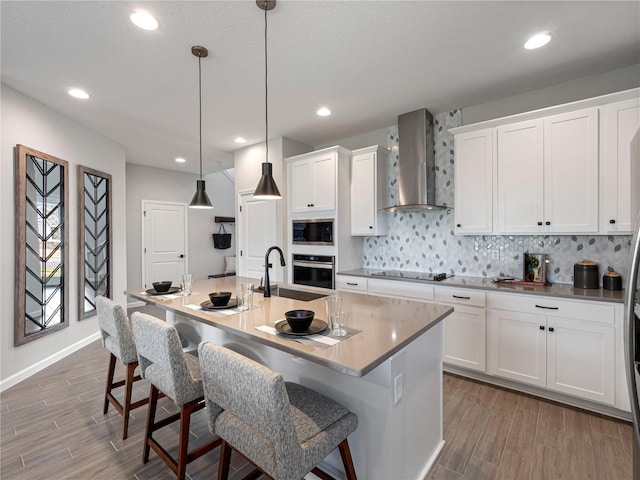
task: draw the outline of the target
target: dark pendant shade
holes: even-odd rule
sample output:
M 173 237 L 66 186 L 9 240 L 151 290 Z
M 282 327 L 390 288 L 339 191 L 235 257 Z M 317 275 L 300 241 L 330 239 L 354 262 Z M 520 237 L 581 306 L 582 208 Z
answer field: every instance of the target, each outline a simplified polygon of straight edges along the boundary
M 262 174 L 256 189 L 253 195 L 254 198 L 263 199 L 277 199 L 282 197 L 273 178 L 272 171 L 272 165 L 269 161 L 262 163 Z
M 197 188 L 195 193 L 190 203 L 189 208 L 213 208 L 212 204 L 205 190 L 205 180 L 197 180 Z

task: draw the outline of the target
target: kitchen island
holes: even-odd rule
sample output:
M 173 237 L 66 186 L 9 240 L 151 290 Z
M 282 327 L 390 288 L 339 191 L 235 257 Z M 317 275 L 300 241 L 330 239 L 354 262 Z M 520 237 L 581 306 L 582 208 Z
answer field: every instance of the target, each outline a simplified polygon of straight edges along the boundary
M 230 315 L 216 311 L 193 310 L 214 291 L 231 291 L 234 299 L 241 282 L 251 280 L 241 277 L 226 277 L 195 282 L 190 296 L 150 296 L 139 290 L 127 291 L 130 297 L 158 306 L 166 311 L 166 317 L 193 346 L 203 339 L 229 347 L 282 373 L 286 380 L 299 383 L 323 393 L 341 403 L 359 416 L 359 426 L 349 439 L 358 478 L 375 479 L 423 479 L 435 461 L 444 444 L 442 437 L 442 320 L 454 310 L 448 306 L 342 292 L 343 310 L 351 313 L 347 328 L 357 332 L 336 344 L 321 347 L 304 344 L 290 338 L 261 331 L 257 327 L 274 326 L 289 309 L 307 309 L 315 311 L 318 318 L 326 319 L 324 299 L 304 301 L 274 296 L 267 298 L 256 292 L 251 310 Z M 342 465 L 338 452 L 333 452 L 323 463 L 323 468 L 342 479 Z M 314 290 L 298 286 L 289 286 L 298 290 Z M 326 295 L 330 290 L 315 290 Z

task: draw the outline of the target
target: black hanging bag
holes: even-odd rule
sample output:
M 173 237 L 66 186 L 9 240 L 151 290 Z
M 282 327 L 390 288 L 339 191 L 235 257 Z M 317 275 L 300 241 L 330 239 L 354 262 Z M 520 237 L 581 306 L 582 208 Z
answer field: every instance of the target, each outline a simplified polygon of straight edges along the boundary
M 223 225 L 221 223 L 219 231 L 220 232 L 212 234 L 214 244 L 214 248 L 219 249 L 227 249 L 231 247 L 231 233 L 227 233 Z

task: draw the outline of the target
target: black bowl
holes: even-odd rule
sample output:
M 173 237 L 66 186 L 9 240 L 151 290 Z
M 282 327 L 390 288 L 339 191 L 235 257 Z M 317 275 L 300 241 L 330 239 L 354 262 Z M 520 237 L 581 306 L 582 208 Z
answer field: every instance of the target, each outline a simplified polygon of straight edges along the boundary
M 161 281 L 159 282 L 155 282 L 152 284 L 154 288 L 157 292 L 167 292 L 170 288 L 172 284 L 172 281 Z
M 293 332 L 301 332 L 309 329 L 314 317 L 315 313 L 314 311 L 306 310 L 292 310 L 285 313 L 285 317 L 287 321 Z
M 214 306 L 222 306 L 227 305 L 230 299 L 232 292 L 212 292 L 214 293 L 209 293 L 209 297 L 211 301 Z

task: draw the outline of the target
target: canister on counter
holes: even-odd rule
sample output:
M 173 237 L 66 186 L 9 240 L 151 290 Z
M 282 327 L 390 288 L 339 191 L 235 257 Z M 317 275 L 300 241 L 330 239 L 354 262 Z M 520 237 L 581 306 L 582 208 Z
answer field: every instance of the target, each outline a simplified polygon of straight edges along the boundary
M 574 288 L 595 289 L 599 288 L 599 277 L 598 264 L 587 260 L 574 264 Z
M 603 275 L 603 289 L 610 290 L 622 290 L 622 278 L 617 272 L 613 271 L 609 271 Z

